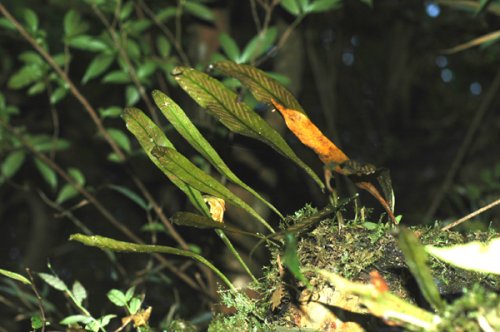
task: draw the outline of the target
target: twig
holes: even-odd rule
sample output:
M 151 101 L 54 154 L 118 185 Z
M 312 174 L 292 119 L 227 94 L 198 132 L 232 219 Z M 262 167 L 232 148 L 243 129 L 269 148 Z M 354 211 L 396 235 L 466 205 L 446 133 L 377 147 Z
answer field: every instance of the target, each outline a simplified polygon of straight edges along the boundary
M 46 322 L 47 324 L 45 311 L 43 305 L 43 300 L 38 291 L 33 277 L 31 272 L 29 268 L 25 268 L 31 282 L 31 286 L 33 291 L 34 291 L 37 301 L 38 307 L 40 312 L 42 323 L 41 332 L 45 332 Z
M 446 226 L 442 228 L 441 227 L 441 231 L 446 231 L 462 223 L 467 221 L 484 212 L 494 207 L 495 206 L 500 204 L 500 199 L 497 199 L 497 200 L 473 212 L 465 216 Z
M 479 128 L 484 116 L 497 96 L 497 93 L 500 87 L 500 71 L 498 71 L 491 85 L 477 110 L 461 146 L 453 161 L 452 165 L 443 183 L 434 198 L 425 216 L 425 221 L 433 218 L 445 195 L 462 164 L 476 133 Z

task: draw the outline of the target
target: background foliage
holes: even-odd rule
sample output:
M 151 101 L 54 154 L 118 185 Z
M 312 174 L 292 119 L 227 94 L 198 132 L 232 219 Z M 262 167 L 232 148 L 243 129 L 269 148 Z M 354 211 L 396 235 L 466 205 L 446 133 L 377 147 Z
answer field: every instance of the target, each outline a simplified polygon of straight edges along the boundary
M 102 234 L 137 242 L 158 243 L 196 250 L 231 274 L 238 275 L 222 253 L 217 236 L 179 228 L 165 230 L 165 219 L 190 204 L 145 157 L 135 140 L 127 133 L 120 117 L 124 106 L 139 106 L 161 125 L 179 150 L 208 173 L 211 166 L 173 131 L 156 108 L 150 92 L 158 88 L 178 102 L 239 177 L 268 198 L 282 213 L 291 213 L 306 203 L 323 206 L 327 199 L 303 171 L 261 143 L 231 134 L 200 110 L 178 86 L 170 71 L 179 64 L 204 70 L 214 60 L 225 58 L 258 66 L 289 86 L 313 121 L 353 158 L 390 168 L 396 197 L 396 213 L 404 215 L 403 223 L 430 223 L 437 219 L 455 219 L 498 198 L 500 185 L 498 94 L 500 75 L 496 70 L 499 48 L 496 34 L 500 3 L 493 1 L 481 10 L 481 1 L 450 2 L 332 1 L 174 1 L 24 0 L 2 2 L 2 6 L 22 24 L 25 36 L 4 15 L 0 21 L 0 122 L 0 221 L 3 232 L 0 258 L 3 268 L 20 272 L 27 266 L 36 271 L 45 271 L 48 257 L 57 275 L 71 285 L 77 279 L 92 292 L 85 300 L 97 315 L 116 311 L 112 303 L 101 300 L 110 288 L 127 290 L 132 284 L 147 295 L 147 303 L 160 310 L 153 312 L 153 320 L 166 322 L 174 316 L 203 320 L 216 284 L 210 279 L 197 290 L 151 258 L 96 253 L 66 241 L 70 233 Z M 26 331 L 30 314 L 38 310 L 29 291 L 2 280 L 1 329 Z M 286 131 L 280 117 L 241 94 L 285 137 L 293 148 L 319 175 L 322 171 L 320 161 Z M 175 258 L 172 266 L 183 266 L 187 276 L 208 275 L 200 267 Z M 457 53 L 446 50 L 488 34 L 476 46 Z M 60 295 L 41 285 L 43 296 L 56 304 L 65 301 Z M 376 210 L 371 216 L 377 220 L 379 206 L 367 195 L 362 195 L 362 202 Z M 341 195 L 350 195 L 354 189 L 340 179 L 338 184 Z M 495 214 L 493 209 L 479 218 L 487 225 Z M 57 322 L 72 311 L 51 311 Z M 243 218 L 238 211 L 227 211 L 234 221 Z M 224 79 L 226 86 L 238 88 L 236 80 Z M 22 294 L 23 306 L 12 303 L 16 295 Z M 243 194 L 243 199 L 258 207 L 258 203 Z M 237 249 L 248 250 L 250 246 L 242 242 Z

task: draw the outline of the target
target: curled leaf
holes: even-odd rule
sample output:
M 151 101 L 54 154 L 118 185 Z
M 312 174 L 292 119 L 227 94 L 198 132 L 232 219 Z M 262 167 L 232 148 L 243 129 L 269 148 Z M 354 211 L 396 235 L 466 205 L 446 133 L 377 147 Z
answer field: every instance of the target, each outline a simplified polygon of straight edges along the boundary
M 212 217 L 212 219 L 218 222 L 223 223 L 223 219 L 225 210 L 225 200 L 214 196 L 205 195 L 204 198 L 205 202 L 209 205 L 210 213 Z

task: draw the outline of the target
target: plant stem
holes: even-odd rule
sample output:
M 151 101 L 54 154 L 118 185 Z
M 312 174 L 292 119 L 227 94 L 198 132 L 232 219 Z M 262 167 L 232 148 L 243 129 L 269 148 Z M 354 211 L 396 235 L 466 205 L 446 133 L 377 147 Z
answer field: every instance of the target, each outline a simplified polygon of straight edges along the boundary
M 43 305 L 43 300 L 38 291 L 33 277 L 30 269 L 26 267 L 26 271 L 28 275 L 31 282 L 31 286 L 36 298 L 42 322 L 41 332 L 45 332 L 46 325 L 47 321 L 45 311 Z

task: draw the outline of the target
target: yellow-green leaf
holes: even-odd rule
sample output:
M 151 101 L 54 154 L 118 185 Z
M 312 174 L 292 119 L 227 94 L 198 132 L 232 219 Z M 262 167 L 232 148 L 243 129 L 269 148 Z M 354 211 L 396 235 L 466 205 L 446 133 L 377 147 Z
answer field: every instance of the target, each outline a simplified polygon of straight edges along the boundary
M 171 99 L 161 91 L 155 90 L 152 94 L 156 104 L 165 116 L 181 136 L 212 165 L 218 170 L 220 174 L 225 176 L 232 182 L 242 187 L 264 203 L 283 219 L 283 216 L 277 209 L 254 190 L 243 182 L 227 165 L 211 145 L 199 131 L 180 107 Z
M 31 285 L 31 282 L 25 277 L 17 273 L 9 271 L 4 269 L 0 269 L 0 274 L 7 277 L 21 282 L 28 285 Z
M 245 210 L 270 230 L 274 233 L 273 228 L 251 207 L 234 194 L 218 181 L 200 169 L 185 157 L 174 149 L 166 147 L 156 146 L 151 152 L 158 160 L 160 164 L 160 168 L 174 175 L 181 180 L 201 192 L 221 198 Z

